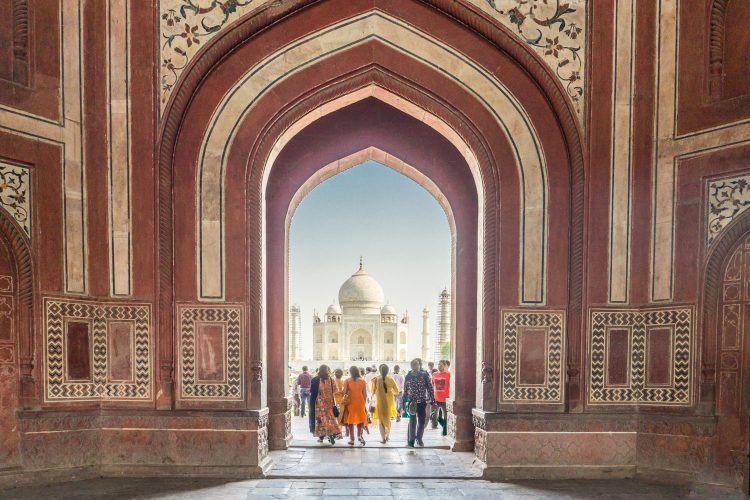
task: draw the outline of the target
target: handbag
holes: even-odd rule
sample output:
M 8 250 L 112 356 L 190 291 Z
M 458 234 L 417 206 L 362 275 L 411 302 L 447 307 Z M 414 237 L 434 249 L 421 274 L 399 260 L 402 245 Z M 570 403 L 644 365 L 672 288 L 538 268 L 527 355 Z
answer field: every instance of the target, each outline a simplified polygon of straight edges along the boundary
M 340 411 L 338 405 L 336 405 L 335 400 L 333 389 L 333 381 L 331 380 L 330 388 L 331 392 L 331 396 L 333 403 L 333 415 L 337 418 L 341 417 L 340 416 Z

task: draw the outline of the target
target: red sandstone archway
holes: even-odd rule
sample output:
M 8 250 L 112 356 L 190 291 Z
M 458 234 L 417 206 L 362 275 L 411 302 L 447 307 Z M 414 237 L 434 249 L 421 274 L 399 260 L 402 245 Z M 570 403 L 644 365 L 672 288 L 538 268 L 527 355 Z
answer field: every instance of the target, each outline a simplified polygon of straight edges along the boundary
M 717 469 L 730 477 L 735 476 L 736 484 L 742 484 L 745 492 L 750 490 L 750 214 L 745 212 L 726 227 L 713 244 L 707 260 L 703 278 L 703 319 L 701 396 L 700 407 L 703 412 L 716 415 L 717 421 L 714 457 Z
M 17 418 L 17 410 L 24 408 L 29 408 L 35 404 L 33 364 L 34 343 L 33 332 L 33 275 L 32 262 L 27 239 L 16 223 L 5 212 L 0 212 L 0 463 L 5 467 L 21 466 L 19 424 Z
M 204 132 L 223 97 L 251 66 L 277 47 L 353 15 L 375 9 L 428 33 L 471 58 L 473 63 L 494 72 L 523 107 L 539 139 L 539 145 L 549 166 L 549 255 L 555 257 L 545 278 L 545 302 L 535 308 L 567 309 L 567 399 L 556 404 L 576 406 L 581 399 L 579 386 L 583 224 L 583 164 L 578 129 L 569 104 L 549 71 L 522 42 L 466 4 L 459 10 L 450 2 L 393 2 L 377 0 L 373 6 L 336 0 L 324 2 L 287 2 L 262 9 L 215 39 L 191 65 L 166 111 L 161 137 L 159 258 L 160 262 L 159 377 L 161 384 L 159 406 L 184 408 L 271 409 L 271 436 L 286 437 L 284 416 L 288 409 L 283 390 L 284 349 L 283 262 L 268 252 L 283 249 L 285 218 L 291 196 L 318 168 L 356 150 L 375 145 L 386 151 L 398 151 L 402 160 L 431 175 L 449 199 L 454 196 L 467 212 L 456 216 L 458 233 L 474 234 L 460 239 L 481 266 L 464 261 L 459 285 L 468 292 L 460 296 L 475 297 L 459 309 L 469 342 L 456 342 L 468 347 L 455 355 L 474 371 L 461 400 L 454 405 L 456 440 L 469 448 L 473 440 L 472 407 L 495 411 L 499 408 L 499 311 L 519 307 L 518 278 L 520 271 L 518 236 L 520 230 L 519 169 L 514 160 L 513 144 L 485 104 L 453 79 L 376 39 L 349 48 L 276 81 L 273 92 L 263 96 L 232 132 L 231 141 L 226 144 L 226 190 L 223 199 L 227 224 L 225 242 L 226 282 L 221 304 L 232 304 L 244 310 L 246 338 L 242 347 L 245 381 L 241 397 L 218 399 L 183 399 L 171 390 L 177 348 L 172 313 L 176 304 L 196 303 L 196 165 Z M 439 120 L 466 144 L 476 159 L 480 182 L 468 175 L 463 156 L 441 146 L 456 168 L 441 171 L 416 166 L 425 162 L 405 136 L 393 135 L 410 117 L 383 121 L 379 130 L 369 130 L 317 152 L 296 151 L 291 141 L 280 153 L 272 149 L 291 124 L 330 101 L 373 85 L 384 89 Z M 369 107 L 381 114 L 399 112 L 380 103 L 361 101 L 340 110 L 339 118 Z M 335 131 L 323 117 L 298 134 Z M 275 180 L 285 162 L 306 167 L 288 170 L 292 179 Z M 468 206 L 468 185 L 482 204 Z M 270 156 L 280 154 L 273 169 L 267 168 Z M 478 373 L 477 359 L 482 360 L 482 374 Z M 211 309 L 211 302 L 201 302 L 201 307 Z M 532 405 L 534 411 L 546 406 Z
M 297 192 L 313 178 L 320 182 L 321 173 L 335 161 L 372 146 L 397 158 L 409 158 L 410 165 L 419 172 L 404 172 L 418 182 L 424 178 L 436 186 L 447 204 L 454 229 L 454 339 L 453 382 L 462 388 L 461 395 L 454 394 L 454 404 L 473 405 L 476 379 L 477 290 L 479 197 L 471 169 L 457 149 L 433 129 L 421 121 L 374 98 L 368 98 L 320 118 L 303 129 L 289 142 L 276 159 L 269 175 L 266 191 L 267 324 L 268 354 L 269 367 L 286 367 L 287 256 L 288 214 Z M 269 371 L 269 398 L 283 399 L 286 395 L 286 377 L 277 370 Z M 458 447 L 466 449 L 472 444 L 453 435 Z M 283 448 L 284 442 L 279 439 L 271 444 Z

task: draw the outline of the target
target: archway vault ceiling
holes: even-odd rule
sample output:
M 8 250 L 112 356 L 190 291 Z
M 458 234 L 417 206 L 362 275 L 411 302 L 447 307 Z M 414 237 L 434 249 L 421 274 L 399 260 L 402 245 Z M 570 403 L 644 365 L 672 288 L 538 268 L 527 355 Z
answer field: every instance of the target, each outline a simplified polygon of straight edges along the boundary
M 241 123 L 264 95 L 268 95 L 283 80 L 311 65 L 355 46 L 370 42 L 377 43 L 408 56 L 416 63 L 429 65 L 434 72 L 454 82 L 476 97 L 477 103 L 489 112 L 512 145 L 512 160 L 518 167 L 522 194 L 521 211 L 524 222 L 521 238 L 523 273 L 521 280 L 521 294 L 523 303 L 544 304 L 547 249 L 549 187 L 546 156 L 535 126 L 521 103 L 498 78 L 456 50 L 436 39 L 381 11 L 370 11 L 336 23 L 302 38 L 274 52 L 246 72 L 225 95 L 214 111 L 202 139 L 198 162 L 198 219 L 196 223 L 199 237 L 198 276 L 201 298 L 223 298 L 224 269 L 223 246 L 214 243 L 224 241 L 225 211 L 224 201 L 225 178 L 229 150 Z
M 542 0 L 464 0 L 506 27 L 510 32 L 532 47 L 560 82 L 571 101 L 580 122 L 583 123 L 586 49 L 586 0 L 571 0 L 564 2 L 549 2 Z M 266 4 L 269 0 L 229 0 L 221 3 L 211 0 L 159 0 L 159 31 L 161 47 L 159 88 L 161 116 L 182 74 L 202 48 L 214 37 L 230 28 L 240 20 L 255 13 Z

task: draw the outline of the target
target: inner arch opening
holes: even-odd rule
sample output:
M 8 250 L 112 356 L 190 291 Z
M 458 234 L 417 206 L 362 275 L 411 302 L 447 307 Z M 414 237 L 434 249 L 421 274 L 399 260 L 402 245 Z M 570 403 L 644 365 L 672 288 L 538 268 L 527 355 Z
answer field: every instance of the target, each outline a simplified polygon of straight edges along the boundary
M 478 189 L 471 171 L 462 154 L 448 139 L 427 124 L 377 99 L 366 99 L 328 114 L 309 124 L 292 137 L 280 151 L 267 175 L 265 194 L 266 210 L 265 223 L 268 314 L 266 318 L 269 377 L 268 396 L 270 406 L 285 407 L 289 394 L 288 360 L 289 356 L 287 337 L 290 304 L 288 298 L 288 227 L 295 208 L 311 189 L 336 173 L 368 159 L 373 159 L 406 175 L 425 188 L 444 209 L 451 229 L 452 262 L 451 282 L 443 285 L 453 297 L 451 308 L 451 323 L 456 334 L 452 343 L 451 362 L 453 394 L 457 385 L 461 383 L 461 405 L 470 408 L 475 404 L 476 377 L 477 319 L 479 310 L 477 277 L 480 267 L 480 225 Z M 289 435 L 286 441 L 274 443 L 274 447 L 285 448 L 292 442 Z M 334 297 L 325 297 L 326 303 Z
M 299 189 L 292 202 L 287 219 L 289 264 L 287 278 L 289 283 L 288 362 L 290 381 L 305 380 L 302 370 L 306 366 L 312 375 L 320 365 L 342 370 L 338 385 L 346 381 L 351 365 L 368 370 L 387 364 L 391 375 L 401 388 L 411 360 L 421 357 L 427 370 L 429 361 L 437 370 L 438 360 L 451 360 L 450 302 L 455 226 L 449 204 L 435 184 L 418 171 L 399 159 L 376 148 L 371 147 L 325 166 Z M 305 393 L 292 381 L 290 393 L 294 399 L 295 415 L 292 419 L 293 445 L 314 444 L 314 438 L 309 431 L 307 418 L 301 416 Z M 446 446 L 447 442 L 441 433 L 446 414 L 435 407 L 435 429 L 429 424 L 425 436 L 426 446 Z M 405 446 L 408 421 L 393 418 L 390 429 L 391 446 Z M 377 425 L 370 429 L 370 443 L 377 443 Z M 402 397 L 396 397 L 398 415 L 403 413 Z M 376 372 L 365 374 L 369 386 Z

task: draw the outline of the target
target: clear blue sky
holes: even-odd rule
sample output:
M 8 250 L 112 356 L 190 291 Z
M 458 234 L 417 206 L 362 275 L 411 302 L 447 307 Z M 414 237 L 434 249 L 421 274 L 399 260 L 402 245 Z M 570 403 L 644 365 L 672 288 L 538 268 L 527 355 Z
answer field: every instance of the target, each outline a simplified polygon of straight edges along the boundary
M 434 332 L 438 296 L 443 287 L 450 286 L 451 261 L 450 230 L 444 210 L 429 193 L 409 178 L 376 162 L 369 161 L 338 174 L 317 186 L 302 200 L 291 221 L 290 240 L 289 303 L 300 305 L 302 324 L 302 356 L 308 358 L 312 353 L 312 315 L 316 308 L 322 316 L 332 300 L 337 299 L 340 285 L 358 269 L 360 254 L 364 259 L 365 268 L 383 287 L 387 301 L 396 308 L 399 318 L 407 308 L 411 317 L 409 337 L 410 356 L 418 356 L 421 342 L 421 310 L 426 304 L 431 310 L 430 329 Z

